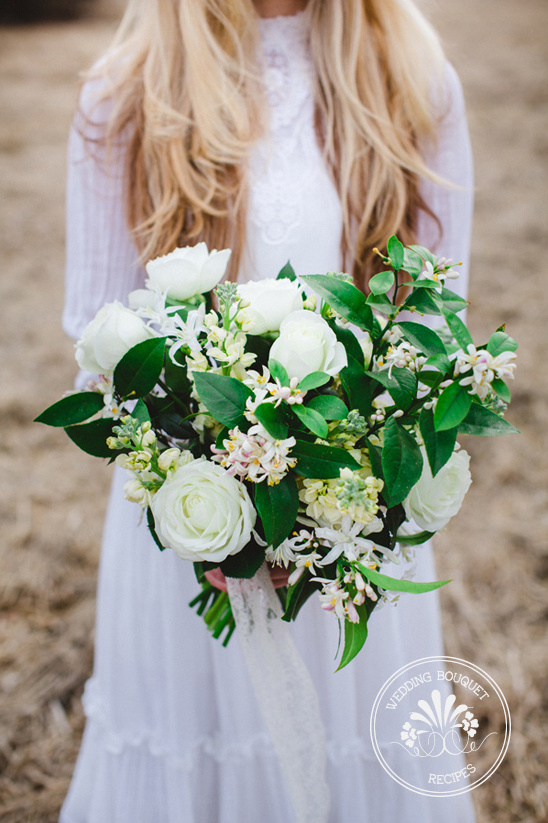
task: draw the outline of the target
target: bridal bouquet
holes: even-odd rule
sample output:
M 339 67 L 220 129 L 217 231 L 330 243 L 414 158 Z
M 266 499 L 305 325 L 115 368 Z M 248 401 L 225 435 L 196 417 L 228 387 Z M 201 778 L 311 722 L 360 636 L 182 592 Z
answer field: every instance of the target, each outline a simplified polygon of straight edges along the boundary
M 234 626 L 228 595 L 210 583 L 206 574 L 219 567 L 227 577 L 251 578 L 265 562 L 288 569 L 287 585 L 278 589 L 286 621 L 293 620 L 309 596 L 317 591 L 321 606 L 344 624 L 344 645 L 339 669 L 348 664 L 366 642 L 368 617 L 380 602 L 397 598 L 399 592 L 424 593 L 448 582 L 417 582 L 409 569 L 413 547 L 427 540 L 457 513 L 470 483 L 469 456 L 457 443 L 457 434 L 488 436 L 517 431 L 501 416 L 511 396 L 505 380 L 513 377 L 516 343 L 501 327 L 484 344 L 476 346 L 458 314 L 467 303 L 444 284 L 457 275 L 452 263 L 419 246 L 405 247 L 393 236 L 383 257 L 385 270 L 371 278 L 367 298 L 344 273 L 313 274 L 298 278 L 288 263 L 275 280 L 221 284 L 231 250 L 209 252 L 203 242 L 148 262 L 146 288 L 129 294 L 129 309 L 117 302 L 105 305 L 86 328 L 75 349 L 78 366 L 96 376 L 84 391 L 69 394 L 39 415 L 37 421 L 62 428 L 81 449 L 100 458 L 109 457 L 129 472 L 124 494 L 144 509 L 148 526 L 159 548 L 172 548 L 181 558 L 192 561 L 202 590 L 193 602 L 215 636 L 228 640 Z M 425 314 L 437 317 L 436 331 L 412 319 Z M 403 575 L 389 572 L 398 566 L 407 570 Z

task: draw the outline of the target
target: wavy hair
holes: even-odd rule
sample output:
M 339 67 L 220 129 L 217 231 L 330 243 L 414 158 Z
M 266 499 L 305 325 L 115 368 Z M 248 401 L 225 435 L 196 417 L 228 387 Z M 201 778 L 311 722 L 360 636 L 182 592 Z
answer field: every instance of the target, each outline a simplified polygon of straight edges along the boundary
M 261 76 L 261 51 L 256 12 L 251 0 L 131 0 L 110 50 L 87 76 L 107 78 L 102 98 L 111 102 L 109 119 L 101 139 L 108 147 L 124 140 L 127 219 L 143 261 L 165 253 L 177 246 L 205 240 L 211 248 L 233 248 L 231 277 L 236 275 L 244 246 L 248 185 L 245 165 L 251 148 L 263 135 L 268 123 Z M 305 14 L 309 15 L 310 50 L 315 72 L 316 127 L 319 141 L 341 197 L 344 221 L 342 257 L 362 290 L 378 264 L 372 248 L 383 245 L 394 232 L 406 243 L 414 242 L 419 208 L 429 211 L 419 194 L 420 177 L 432 177 L 421 155 L 420 146 L 435 138 L 437 115 L 432 104 L 441 83 L 443 56 L 437 35 L 411 0 L 309 0 Z

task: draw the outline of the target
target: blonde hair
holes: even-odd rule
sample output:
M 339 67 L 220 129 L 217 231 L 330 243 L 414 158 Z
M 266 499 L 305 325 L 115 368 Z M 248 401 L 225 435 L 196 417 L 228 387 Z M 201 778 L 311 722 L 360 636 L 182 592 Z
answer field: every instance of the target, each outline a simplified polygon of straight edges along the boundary
M 107 58 L 89 74 L 109 77 L 102 96 L 113 102 L 103 141 L 112 146 L 126 135 L 126 205 L 128 221 L 143 260 L 166 253 L 176 246 L 205 240 L 211 248 L 233 247 L 232 277 L 237 271 L 245 240 L 247 193 L 246 162 L 251 148 L 266 130 L 268 113 L 264 105 L 257 17 L 252 0 L 131 0 Z M 443 54 L 436 34 L 411 0 L 309 0 L 306 12 L 310 19 L 310 52 L 315 71 L 316 125 L 319 139 L 341 197 L 344 221 L 343 256 L 362 289 L 377 266 L 372 248 L 385 246 L 389 236 L 396 232 L 404 242 L 414 242 L 419 208 L 428 210 L 419 195 L 419 178 L 431 176 L 420 153 L 420 145 L 435 136 L 436 118 L 432 103 L 442 72 Z

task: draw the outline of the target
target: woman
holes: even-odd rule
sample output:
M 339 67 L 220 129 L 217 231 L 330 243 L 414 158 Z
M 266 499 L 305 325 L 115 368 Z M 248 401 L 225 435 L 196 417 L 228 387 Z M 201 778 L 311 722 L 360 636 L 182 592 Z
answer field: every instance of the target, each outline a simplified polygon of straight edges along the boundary
M 376 265 L 373 249 L 395 232 L 404 241 L 439 247 L 443 255 L 467 262 L 471 212 L 471 165 L 462 94 L 453 70 L 444 64 L 436 36 L 410 0 L 145 0 L 131 2 L 114 46 L 90 74 L 70 143 L 68 202 L 66 331 L 75 339 L 105 300 L 121 299 L 143 283 L 142 261 L 203 239 L 212 248 L 232 247 L 232 278 L 273 277 L 289 258 L 298 273 L 350 269 L 363 290 Z M 88 723 L 73 782 L 61 815 L 61 823 L 279 823 L 293 819 L 283 781 L 248 680 L 236 636 L 227 649 L 214 642 L 187 604 L 197 591 L 192 568 L 170 552 L 160 554 L 120 489 L 124 479 L 116 474 L 106 524 L 99 584 L 95 669 L 84 696 Z M 311 599 L 292 631 L 316 685 L 328 739 L 332 821 L 472 821 L 469 795 L 439 801 L 411 793 L 393 782 L 375 759 L 369 739 L 369 714 L 379 687 L 400 665 L 443 651 L 437 598 L 434 593 L 402 600 L 373 619 L 367 647 L 349 667 L 335 675 L 332 656 L 337 646 L 337 624 Z M 422 580 L 435 577 L 430 548 L 420 548 L 417 573 Z M 401 756 L 403 771 L 420 765 Z M 465 265 L 459 288 L 466 289 Z

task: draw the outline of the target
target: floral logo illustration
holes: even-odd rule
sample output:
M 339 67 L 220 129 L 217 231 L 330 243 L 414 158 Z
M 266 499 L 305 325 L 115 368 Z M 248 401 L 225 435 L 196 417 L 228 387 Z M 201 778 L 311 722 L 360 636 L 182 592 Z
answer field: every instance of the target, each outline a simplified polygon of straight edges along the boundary
M 456 697 L 452 694 L 447 697 L 444 704 L 439 690 L 435 689 L 431 692 L 430 701 L 421 698 L 417 704 L 419 711 L 410 712 L 408 721 L 403 724 L 399 741 L 391 741 L 399 745 L 413 757 L 437 757 L 444 753 L 455 755 L 477 751 L 494 732 L 485 736 L 479 744 L 473 740 L 479 728 L 479 721 L 475 716 L 470 706 L 461 703 L 455 707 Z

